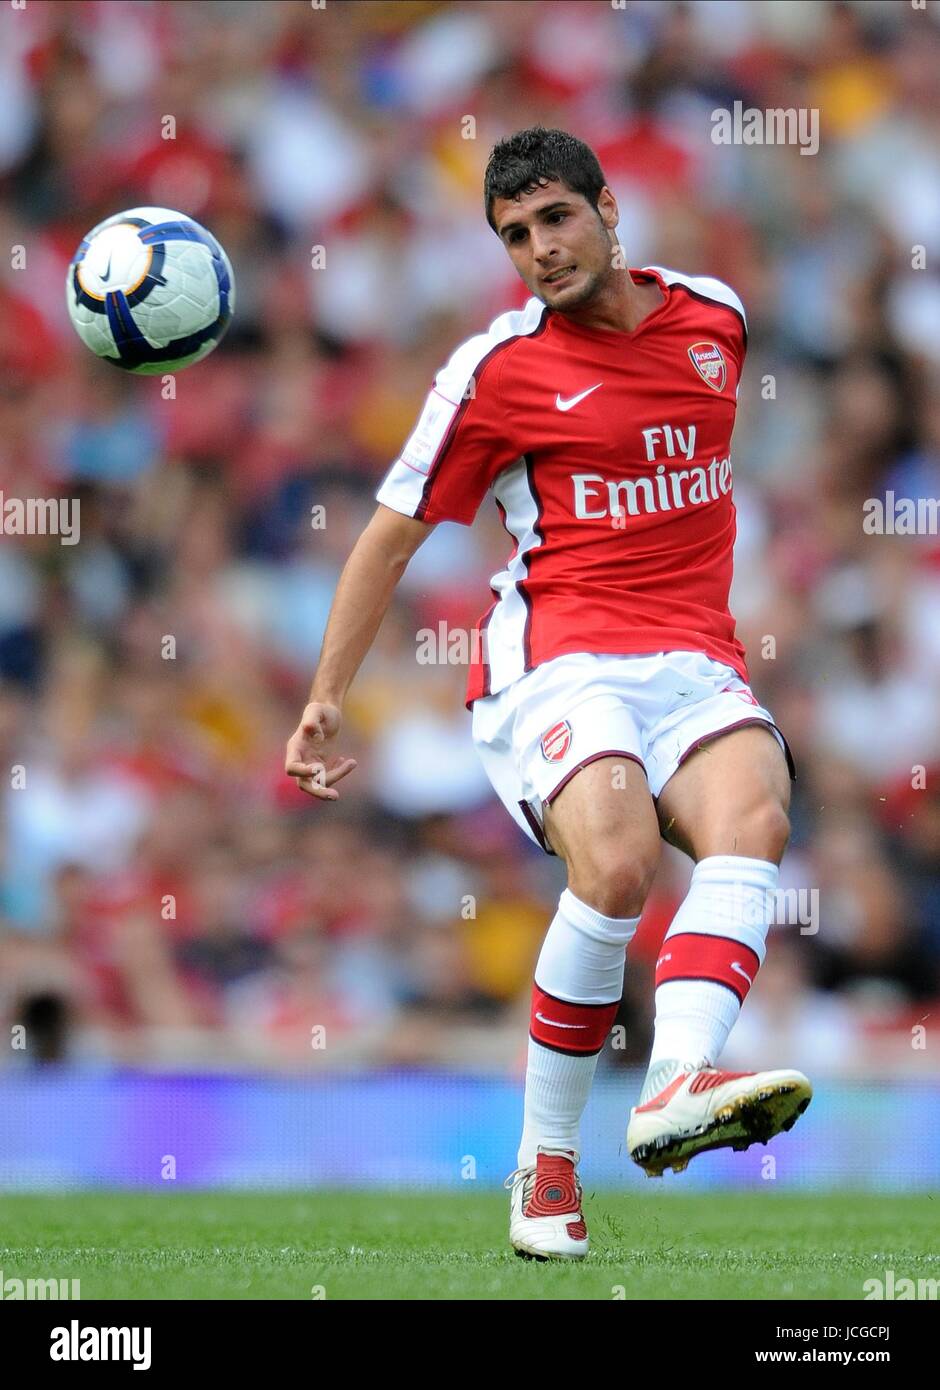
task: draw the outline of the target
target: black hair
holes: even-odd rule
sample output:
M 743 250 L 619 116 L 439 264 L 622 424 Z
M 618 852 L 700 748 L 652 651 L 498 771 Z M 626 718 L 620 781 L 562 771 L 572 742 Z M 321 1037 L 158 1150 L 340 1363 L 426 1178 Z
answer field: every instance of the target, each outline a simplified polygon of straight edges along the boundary
M 496 144 L 491 152 L 484 176 L 484 201 L 486 217 L 491 229 L 497 231 L 491 209 L 496 198 L 513 198 L 522 193 L 534 192 L 545 181 L 558 180 L 572 191 L 583 195 L 595 209 L 606 181 L 597 157 L 588 145 L 565 131 L 535 126 L 517 132 Z

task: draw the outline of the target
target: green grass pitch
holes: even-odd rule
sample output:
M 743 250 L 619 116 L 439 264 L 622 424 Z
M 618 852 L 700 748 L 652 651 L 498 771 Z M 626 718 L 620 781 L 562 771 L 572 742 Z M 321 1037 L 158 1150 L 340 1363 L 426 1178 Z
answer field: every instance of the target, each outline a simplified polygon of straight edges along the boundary
M 770 1191 L 680 1193 L 664 1189 L 650 1194 L 588 1192 L 585 1210 L 592 1239 L 592 1255 L 579 1265 L 545 1264 L 519 1260 L 508 1247 L 508 1197 L 492 1192 L 159 1192 L 97 1191 L 56 1194 L 0 1194 L 0 1269 L 3 1278 L 81 1278 L 81 1299 L 379 1299 L 383 1300 L 472 1299 L 862 1299 L 864 1281 L 893 1269 L 897 1278 L 940 1278 L 940 1193 L 912 1195 L 857 1193 L 780 1194 Z

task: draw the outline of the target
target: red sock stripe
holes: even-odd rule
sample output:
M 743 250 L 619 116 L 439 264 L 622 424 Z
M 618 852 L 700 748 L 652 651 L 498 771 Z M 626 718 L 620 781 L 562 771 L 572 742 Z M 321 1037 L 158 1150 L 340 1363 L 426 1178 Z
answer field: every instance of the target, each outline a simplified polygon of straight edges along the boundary
M 704 979 L 720 983 L 733 990 L 743 1004 L 760 964 L 759 958 L 751 948 L 736 940 L 707 934 L 681 933 L 664 940 L 656 966 L 655 977 L 656 986 L 672 980 Z
M 537 1042 L 556 1051 L 578 1055 L 593 1055 L 601 1050 L 610 1031 L 619 1006 L 619 1001 L 608 1004 L 578 1004 L 562 1001 L 542 991 L 535 983 L 533 987 L 530 1020 L 530 1034 Z

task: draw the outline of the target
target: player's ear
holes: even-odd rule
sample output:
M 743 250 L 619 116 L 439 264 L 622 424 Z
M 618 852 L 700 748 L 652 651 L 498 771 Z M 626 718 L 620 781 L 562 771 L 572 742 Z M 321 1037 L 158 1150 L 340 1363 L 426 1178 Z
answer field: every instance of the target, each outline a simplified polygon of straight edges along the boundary
M 611 231 L 617 227 L 620 219 L 619 209 L 615 197 L 605 184 L 598 198 L 597 209 L 598 215 L 606 228 Z

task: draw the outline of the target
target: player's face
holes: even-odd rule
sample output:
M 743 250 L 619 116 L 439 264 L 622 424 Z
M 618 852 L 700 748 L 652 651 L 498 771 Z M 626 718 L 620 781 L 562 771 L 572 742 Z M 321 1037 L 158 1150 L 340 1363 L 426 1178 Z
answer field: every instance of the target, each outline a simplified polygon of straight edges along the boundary
M 549 307 L 566 313 L 581 308 L 600 293 L 612 273 L 612 253 L 616 243 L 613 232 L 618 220 L 617 204 L 606 186 L 602 191 L 596 211 L 582 195 L 572 191 L 555 180 L 515 199 L 495 198 L 492 212 L 498 233 L 526 287 Z

